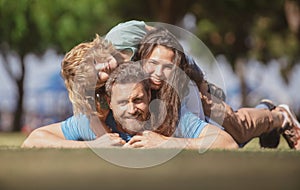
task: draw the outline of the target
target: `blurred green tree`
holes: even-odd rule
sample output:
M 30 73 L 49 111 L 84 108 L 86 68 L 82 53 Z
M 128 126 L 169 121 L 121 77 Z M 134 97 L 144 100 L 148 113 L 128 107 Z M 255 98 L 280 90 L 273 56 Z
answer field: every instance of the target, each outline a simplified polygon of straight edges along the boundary
M 172 24 L 177 24 L 190 9 L 190 7 L 198 0 L 188 0 L 184 1 L 180 0 L 147 0 L 143 1 L 137 0 L 124 1 L 120 0 L 111 0 L 111 5 L 113 3 L 114 11 L 118 13 L 119 17 L 122 18 L 122 21 L 125 21 L 134 19 L 147 21 L 152 22 L 162 22 Z
M 286 0 L 263 1 L 259 0 L 245 1 L 235 0 L 211 1 L 199 0 L 190 7 L 190 11 L 197 17 L 197 29 L 196 33 L 212 51 L 214 55 L 222 54 L 226 56 L 238 75 L 240 76 L 242 93 L 242 103 L 244 106 L 248 105 L 247 96 L 247 86 L 244 79 L 243 65 L 246 64 L 248 59 L 254 58 L 266 63 L 272 59 L 286 58 L 286 64 L 282 64 L 283 78 L 288 79 L 287 74 L 299 60 L 300 44 L 299 29 L 300 21 L 299 0 Z
M 135 19 L 150 21 L 164 22 L 172 24 L 178 24 L 187 13 L 191 13 L 196 16 L 197 24 L 197 29 L 193 32 L 207 45 L 214 55 L 224 54 L 240 78 L 241 83 L 242 103 L 246 107 L 248 104 L 247 96 L 248 92 L 248 88 L 244 78 L 245 74 L 244 67 L 248 60 L 253 58 L 266 63 L 272 59 L 276 59 L 287 62 L 282 65 L 282 76 L 288 83 L 288 74 L 299 60 L 300 44 L 300 15 L 299 0 L 280 0 L 268 1 L 254 0 L 250 1 L 230 0 L 215 1 L 197 0 L 189 0 L 185 1 L 173 0 L 148 0 L 142 2 L 138 0 L 131 0 L 124 11 L 123 4 L 115 0 L 117 12 L 126 20 Z
M 104 34 L 113 26 L 120 22 L 134 19 L 155 22 L 164 22 L 177 25 L 188 11 L 196 16 L 197 26 L 196 35 L 207 45 L 214 55 L 224 54 L 237 72 L 244 69 L 239 69 L 241 65 L 245 64 L 247 59 L 254 57 L 266 63 L 273 58 L 287 57 L 289 62 L 283 70 L 285 75 L 299 59 L 300 34 L 299 29 L 300 21 L 299 0 L 280 0 L 268 1 L 254 0 L 250 1 L 230 0 L 215 1 L 195 0 L 180 1 L 176 0 L 148 0 L 144 1 L 136 0 L 125 1 L 117 0 L 84 0 L 0 0 L 0 52 L 4 60 L 3 65 L 9 75 L 16 85 L 17 89 L 16 100 L 17 104 L 13 126 L 14 131 L 20 130 L 23 107 L 24 79 L 26 72 L 25 56 L 30 53 L 41 55 L 49 48 L 53 48 L 59 53 L 64 53 L 80 42 L 90 40 L 94 37 L 95 33 Z M 20 72 L 16 75 L 12 70 L 9 57 L 13 52 L 19 59 Z M 242 104 L 247 105 L 246 94 L 246 85 L 241 74 L 241 83 L 244 100 Z
M 3 64 L 5 69 L 16 86 L 17 92 L 15 96 L 16 102 L 13 124 L 13 131 L 20 131 L 22 124 L 24 86 L 24 80 L 26 73 L 26 67 L 25 58 L 27 54 L 32 53 L 37 55 L 41 55 L 49 48 L 53 48 L 62 54 L 78 43 L 92 39 L 96 33 L 102 34 L 108 30 L 112 24 L 116 24 L 119 20 L 111 11 L 110 3 L 104 0 L 87 0 L 83 1 L 79 0 L 50 0 L 0 0 L 0 52 L 4 60 Z M 13 53 L 17 57 L 20 70 L 19 74 L 15 74 L 12 69 L 9 57 Z
M 185 13 L 187 9 L 182 9 L 178 0 L 170 1 L 171 0 L 156 1 L 147 0 L 146 2 L 135 0 L 129 1 L 113 0 L 109 1 L 101 0 L 38 0 L 0 0 L 0 52 L 4 60 L 3 64 L 5 69 L 16 86 L 17 92 L 15 97 L 17 104 L 15 109 L 13 125 L 13 131 L 20 131 L 22 124 L 23 103 L 24 89 L 24 80 L 26 73 L 26 67 L 25 58 L 27 54 L 32 53 L 38 55 L 42 55 L 46 49 L 51 48 L 55 49 L 59 53 L 64 53 L 80 42 L 89 40 L 94 37 L 95 33 L 104 34 L 113 26 L 120 22 L 133 19 L 157 21 L 170 23 L 174 23 L 182 17 Z M 9 57 L 12 53 L 17 57 L 20 71 L 16 76 L 12 69 Z M 187 8 L 192 1 L 186 3 L 180 4 Z

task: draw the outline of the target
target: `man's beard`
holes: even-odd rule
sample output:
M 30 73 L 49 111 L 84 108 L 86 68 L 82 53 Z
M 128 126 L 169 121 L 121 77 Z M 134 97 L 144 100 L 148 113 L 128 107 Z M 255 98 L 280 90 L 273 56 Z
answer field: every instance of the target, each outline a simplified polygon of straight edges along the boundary
M 124 131 L 132 135 L 134 135 L 140 133 L 141 133 L 146 130 L 149 130 L 151 125 L 150 124 L 150 119 L 149 121 L 150 116 L 150 112 L 145 119 L 142 115 L 143 114 L 139 113 L 135 116 L 129 117 L 115 117 L 116 121 Z

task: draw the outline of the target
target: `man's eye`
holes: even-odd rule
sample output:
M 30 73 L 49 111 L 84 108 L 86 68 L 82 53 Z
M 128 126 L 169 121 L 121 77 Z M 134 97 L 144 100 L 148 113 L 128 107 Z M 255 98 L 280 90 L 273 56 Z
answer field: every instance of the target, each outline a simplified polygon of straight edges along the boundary
M 127 101 L 120 101 L 117 103 L 121 106 L 125 106 L 127 103 Z
M 136 103 L 140 103 L 144 100 L 141 98 L 137 98 L 133 101 Z

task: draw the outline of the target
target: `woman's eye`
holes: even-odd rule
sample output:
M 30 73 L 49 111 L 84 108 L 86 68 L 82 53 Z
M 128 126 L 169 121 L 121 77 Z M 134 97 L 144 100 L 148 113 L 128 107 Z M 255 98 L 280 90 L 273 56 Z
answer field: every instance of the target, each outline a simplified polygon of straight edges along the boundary
M 157 65 L 157 62 L 152 60 L 150 60 L 146 62 L 148 63 L 146 64 Z
M 167 69 L 170 69 L 170 71 L 173 67 L 173 65 L 169 65 L 164 67 Z

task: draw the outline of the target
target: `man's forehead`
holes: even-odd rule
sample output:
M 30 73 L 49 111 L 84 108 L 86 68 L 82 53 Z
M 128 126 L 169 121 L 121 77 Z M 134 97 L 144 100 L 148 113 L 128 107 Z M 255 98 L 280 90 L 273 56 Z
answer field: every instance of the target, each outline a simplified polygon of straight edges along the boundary
M 123 90 L 125 89 L 129 89 L 134 90 L 132 89 L 136 88 L 136 85 L 137 87 L 139 83 L 115 83 L 113 86 L 113 90 L 117 90 L 119 89 Z
M 120 84 L 118 83 L 113 85 L 112 90 L 112 95 L 116 95 L 118 97 L 128 97 L 128 98 L 135 94 L 144 92 L 145 89 L 142 83 L 140 82 L 138 83 L 128 83 Z M 114 93 L 115 92 L 117 93 Z

